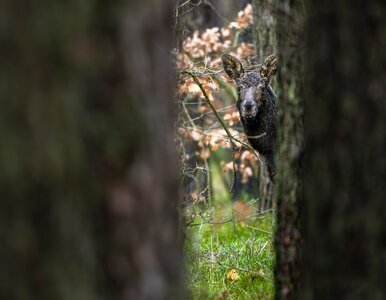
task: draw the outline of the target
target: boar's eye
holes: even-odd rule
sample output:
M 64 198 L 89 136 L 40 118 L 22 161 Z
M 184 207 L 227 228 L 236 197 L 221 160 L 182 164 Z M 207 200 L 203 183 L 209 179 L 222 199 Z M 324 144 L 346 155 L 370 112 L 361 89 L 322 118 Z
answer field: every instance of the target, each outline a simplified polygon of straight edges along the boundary
M 242 87 L 237 87 L 237 95 L 240 96 L 241 88 Z

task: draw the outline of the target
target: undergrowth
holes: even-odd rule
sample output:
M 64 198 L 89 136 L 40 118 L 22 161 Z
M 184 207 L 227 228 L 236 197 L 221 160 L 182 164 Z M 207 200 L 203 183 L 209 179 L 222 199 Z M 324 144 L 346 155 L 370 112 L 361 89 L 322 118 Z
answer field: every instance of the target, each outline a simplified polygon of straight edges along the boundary
M 200 209 L 196 208 L 197 213 L 189 223 L 185 245 L 186 270 L 189 298 L 194 299 L 273 299 L 274 288 L 273 279 L 274 255 L 272 237 L 274 225 L 273 212 L 256 213 L 256 200 L 231 202 L 228 197 L 216 197 L 214 206 L 205 206 Z
M 176 87 L 176 95 L 179 112 L 176 141 L 182 168 L 181 193 L 183 197 L 184 216 L 187 224 L 184 251 L 189 299 L 272 299 L 274 291 L 273 278 L 274 256 L 272 237 L 274 229 L 274 220 L 272 211 L 258 213 L 258 207 L 263 207 L 258 199 L 251 199 L 258 197 L 259 183 L 261 163 L 257 155 L 246 142 L 236 105 L 237 94 L 232 81 L 225 74 L 222 67 L 221 54 L 228 53 L 241 59 L 249 71 L 257 69 L 261 57 L 256 56 L 254 44 L 252 40 L 253 16 L 252 5 L 247 5 L 232 22 L 225 24 L 220 28 L 216 27 L 194 32 L 183 41 L 182 48 L 173 50 L 176 70 L 179 74 Z M 233 189 L 238 173 L 238 190 L 245 192 L 231 201 L 229 190 Z

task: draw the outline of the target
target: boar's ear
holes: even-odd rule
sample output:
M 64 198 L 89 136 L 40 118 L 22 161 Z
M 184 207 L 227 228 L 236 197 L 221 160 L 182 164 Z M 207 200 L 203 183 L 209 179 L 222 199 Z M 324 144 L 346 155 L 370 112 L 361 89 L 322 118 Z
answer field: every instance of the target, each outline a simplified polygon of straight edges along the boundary
M 268 85 L 273 75 L 275 75 L 277 70 L 278 59 L 278 55 L 276 54 L 271 54 L 266 58 L 264 62 L 261 66 L 259 73 L 260 77 L 260 80 L 263 85 Z
M 231 55 L 227 54 L 223 54 L 221 58 L 222 60 L 223 66 L 225 71 L 229 77 L 235 80 L 243 76 L 244 72 L 243 67 L 240 61 L 235 57 Z

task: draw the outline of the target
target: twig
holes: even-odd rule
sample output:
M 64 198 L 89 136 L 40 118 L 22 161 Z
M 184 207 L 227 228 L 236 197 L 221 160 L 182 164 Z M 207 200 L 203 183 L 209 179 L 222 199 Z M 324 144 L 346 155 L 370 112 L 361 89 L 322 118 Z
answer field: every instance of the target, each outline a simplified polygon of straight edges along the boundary
M 209 99 L 209 98 L 202 84 L 198 79 L 196 75 L 189 71 L 183 71 L 183 73 L 185 73 L 192 77 L 192 78 L 197 85 L 198 85 L 200 89 L 203 94 L 205 101 L 210 107 L 218 120 L 224 129 L 229 139 L 232 146 L 235 146 L 235 142 L 238 142 L 252 152 L 258 159 L 261 162 L 259 155 L 257 153 L 251 146 L 244 142 L 240 140 L 235 138 L 230 132 L 227 126 L 224 121 L 218 113 L 217 111 Z
M 245 227 L 255 230 L 260 232 L 265 233 L 269 235 L 273 235 L 272 232 L 267 231 L 262 229 L 251 226 L 247 224 L 244 224 Z
M 266 135 L 266 132 L 265 132 L 261 134 L 256 136 L 247 136 L 248 139 L 258 139 Z
M 234 186 L 237 180 L 237 172 L 235 160 L 235 150 L 236 150 L 234 146 L 232 148 L 232 155 L 233 171 L 233 178 L 230 191 L 233 195 L 234 193 Z
M 234 217 L 234 216 L 218 221 L 211 221 L 204 218 L 204 216 L 200 215 L 200 216 L 203 220 L 203 222 L 197 223 L 190 223 L 186 226 L 193 227 L 207 225 L 220 225 L 230 223 L 237 224 L 235 223 L 240 223 L 255 217 L 257 218 L 257 217 L 262 215 L 266 213 L 257 213 L 255 214 L 254 214 L 245 218 L 237 219 L 237 221 Z M 265 231 L 266 234 L 270 233 L 267 231 Z M 252 228 L 255 229 L 257 228 Z
M 205 3 L 205 4 L 209 6 L 218 17 L 222 19 L 224 23 L 230 24 L 231 22 L 225 17 L 217 11 L 217 10 L 212 3 L 208 0 L 206 0 Z
M 200 115 L 199 116 L 192 119 L 190 120 L 194 121 L 198 120 L 208 115 L 214 113 L 212 112 L 207 112 L 205 113 L 204 113 Z M 219 111 L 224 111 L 229 109 L 233 107 L 234 106 L 236 105 L 234 104 L 228 106 L 218 110 Z M 190 103 L 184 103 L 185 107 L 188 104 L 192 104 Z M 184 122 L 183 125 L 190 122 L 190 121 L 188 122 Z M 200 104 L 202 103 L 198 103 L 196 104 Z M 201 102 L 204 103 L 206 102 Z
M 203 87 L 202 83 L 198 80 L 197 76 L 193 74 L 194 73 L 187 71 L 183 71 L 187 74 L 191 76 L 194 81 L 199 87 L 204 96 L 206 102 L 210 107 L 222 126 L 227 134 L 229 138 L 232 145 L 234 144 L 234 139 L 225 123 L 209 99 L 209 98 L 204 88 Z
M 183 110 L 188 120 L 188 121 L 195 130 L 196 126 L 189 113 L 186 108 L 185 99 L 182 102 Z
M 208 158 L 205 158 L 204 161 L 205 168 L 206 170 L 207 188 L 207 192 L 208 198 L 207 196 L 208 203 L 205 204 L 211 204 L 212 194 L 211 180 L 211 176 L 209 167 Z
M 262 248 L 261 248 L 257 254 L 258 257 L 262 252 L 263 252 L 267 245 L 268 245 L 269 241 L 266 241 Z

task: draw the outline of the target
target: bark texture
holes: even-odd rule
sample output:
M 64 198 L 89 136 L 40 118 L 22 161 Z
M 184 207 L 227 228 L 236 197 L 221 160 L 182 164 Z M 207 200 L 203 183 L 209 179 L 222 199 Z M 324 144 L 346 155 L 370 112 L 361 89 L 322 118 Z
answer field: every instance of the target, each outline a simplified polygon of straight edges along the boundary
M 263 63 L 265 58 L 269 55 L 277 53 L 277 43 L 276 20 L 276 15 L 275 15 L 277 3 L 272 0 L 252 0 L 253 10 L 253 36 L 256 49 L 257 63 Z M 274 184 L 270 178 L 266 168 L 259 168 L 259 195 L 260 199 L 259 206 L 259 210 L 264 211 L 274 207 Z M 274 76 L 272 84 L 274 92 L 277 90 L 277 86 L 275 76 Z
M 253 7 L 254 29 L 254 38 L 256 46 L 256 54 L 259 62 L 263 62 L 264 58 L 271 54 L 276 52 L 277 41 L 276 40 L 276 23 L 275 12 L 277 4 L 275 0 L 252 0 Z
M 303 64 L 302 48 L 303 40 L 303 19 L 304 9 L 302 0 L 292 1 L 283 0 L 278 2 L 277 13 L 277 35 L 279 58 L 278 91 L 279 107 L 279 120 L 277 142 L 277 169 L 275 186 L 277 223 L 275 240 L 276 256 L 275 279 L 276 299 L 298 299 L 299 286 L 300 256 L 299 250 L 300 242 L 299 212 L 301 207 L 301 189 L 300 166 L 303 144 Z

